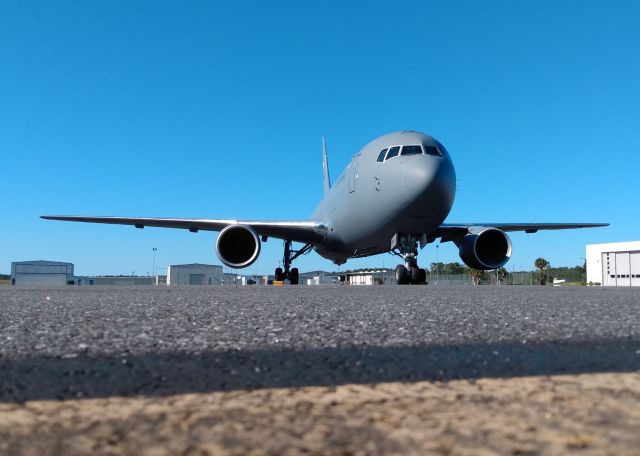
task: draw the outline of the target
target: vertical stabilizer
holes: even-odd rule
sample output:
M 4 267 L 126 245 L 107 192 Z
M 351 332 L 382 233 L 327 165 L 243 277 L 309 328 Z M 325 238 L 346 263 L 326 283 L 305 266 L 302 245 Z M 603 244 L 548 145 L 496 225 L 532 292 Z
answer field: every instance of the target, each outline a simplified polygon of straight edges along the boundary
M 329 190 L 331 188 L 331 184 L 329 172 L 328 162 L 325 137 L 323 135 L 322 140 L 322 162 L 323 170 L 324 190 L 325 195 Z

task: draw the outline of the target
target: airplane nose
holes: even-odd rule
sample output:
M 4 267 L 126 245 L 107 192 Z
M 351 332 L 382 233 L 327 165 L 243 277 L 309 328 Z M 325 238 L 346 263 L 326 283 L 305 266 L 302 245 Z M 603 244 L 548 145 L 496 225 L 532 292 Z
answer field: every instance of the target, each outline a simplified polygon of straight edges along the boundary
M 455 172 L 452 164 L 449 160 L 428 156 L 419 156 L 411 163 L 404 167 L 402 174 L 402 186 L 407 200 L 421 212 L 427 208 L 435 215 L 442 213 L 446 215 L 452 206 L 456 189 L 456 181 Z
M 432 184 L 436 175 L 441 165 L 442 160 L 433 157 L 423 156 L 412 157 L 411 163 L 407 164 L 403 169 L 402 176 L 402 185 L 405 195 L 409 201 L 414 201 L 426 192 Z

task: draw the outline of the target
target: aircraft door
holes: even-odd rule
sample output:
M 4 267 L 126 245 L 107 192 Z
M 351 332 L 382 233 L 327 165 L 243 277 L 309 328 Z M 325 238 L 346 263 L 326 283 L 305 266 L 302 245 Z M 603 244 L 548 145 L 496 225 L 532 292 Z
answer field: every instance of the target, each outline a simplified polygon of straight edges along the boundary
M 359 156 L 355 156 L 352 161 L 349 171 L 349 192 L 352 193 L 355 191 L 356 187 L 356 181 L 358 177 L 357 168 L 358 160 Z

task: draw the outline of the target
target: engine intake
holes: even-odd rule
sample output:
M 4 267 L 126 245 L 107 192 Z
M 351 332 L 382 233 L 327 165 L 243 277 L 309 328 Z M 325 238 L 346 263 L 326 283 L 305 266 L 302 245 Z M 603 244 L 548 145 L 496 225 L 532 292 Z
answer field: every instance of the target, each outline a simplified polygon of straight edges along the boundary
M 465 264 L 471 268 L 483 270 L 489 270 L 499 268 L 506 264 L 510 258 L 512 251 L 512 245 L 510 240 L 506 233 L 496 228 L 482 227 L 472 230 L 458 242 L 459 252 L 460 257 Z
M 260 239 L 257 234 L 251 227 L 243 225 L 229 225 L 222 230 L 219 235 L 216 242 L 216 251 L 218 256 L 222 263 L 232 268 L 244 268 L 249 266 L 255 262 L 259 255 L 261 247 Z

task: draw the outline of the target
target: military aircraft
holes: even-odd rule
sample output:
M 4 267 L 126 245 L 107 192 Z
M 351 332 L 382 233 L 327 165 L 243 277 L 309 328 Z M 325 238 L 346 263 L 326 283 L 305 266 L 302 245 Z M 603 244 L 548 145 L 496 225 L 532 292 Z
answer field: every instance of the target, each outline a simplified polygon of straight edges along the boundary
M 192 232 L 205 231 L 220 231 L 216 244 L 217 255 L 224 264 L 233 268 L 246 268 L 256 261 L 263 243 L 270 237 L 284 240 L 283 268 L 275 269 L 275 280 L 288 279 L 291 284 L 298 284 L 299 270 L 290 266 L 295 259 L 313 249 L 319 254 L 339 265 L 350 259 L 390 252 L 402 258 L 404 263 L 397 266 L 395 271 L 397 284 L 416 284 L 426 282 L 426 272 L 417 265 L 418 250 L 439 238 L 443 242 L 453 241 L 459 249 L 460 259 L 471 268 L 489 270 L 501 267 L 511 258 L 512 244 L 506 232 L 566 229 L 608 226 L 600 223 L 443 223 L 452 208 L 456 190 L 456 175 L 451 157 L 443 145 L 431 136 L 415 131 L 400 131 L 380 136 L 369 143 L 353 156 L 350 163 L 332 186 L 330 178 L 325 140 L 322 149 L 324 196 L 308 220 L 276 221 L 75 216 L 41 216 L 45 219 L 113 224 L 187 229 Z M 293 242 L 303 245 L 294 249 Z

